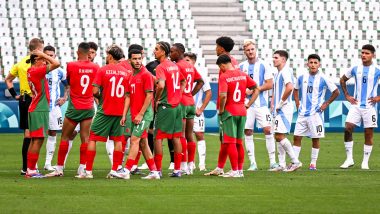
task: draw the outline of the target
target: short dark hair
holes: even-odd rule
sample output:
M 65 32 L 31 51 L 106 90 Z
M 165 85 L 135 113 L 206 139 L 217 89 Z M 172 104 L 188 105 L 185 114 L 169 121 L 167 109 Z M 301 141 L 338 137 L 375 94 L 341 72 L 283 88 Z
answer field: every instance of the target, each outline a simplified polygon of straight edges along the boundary
M 28 60 L 26 60 L 27 65 L 28 64 L 30 64 L 34 65 L 37 57 L 37 55 L 32 54 Z
M 157 43 L 162 49 L 163 50 L 164 50 L 166 56 L 168 56 L 170 52 L 170 44 L 167 42 L 161 41 Z
M 118 46 L 114 44 L 110 46 L 109 46 L 106 51 L 106 53 L 111 55 L 115 60 L 119 60 L 124 57 L 124 53 L 122 49 Z
M 131 44 L 128 48 L 128 52 L 134 49 L 135 50 L 140 50 L 140 52 L 143 51 L 144 48 L 142 46 L 138 44 Z
M 320 63 L 321 61 L 321 59 L 319 55 L 317 54 L 311 54 L 309 55 L 307 60 L 313 59 L 317 59 Z
M 185 52 L 185 48 L 183 44 L 181 43 L 174 43 L 173 46 L 177 48 L 180 52 L 182 54 L 186 53 Z
M 186 52 L 185 54 L 184 52 L 184 57 L 189 57 L 191 59 L 195 61 L 197 60 L 197 55 L 194 53 L 190 52 Z
M 235 44 L 233 40 L 232 39 L 232 38 L 224 36 L 221 36 L 223 37 L 219 37 L 216 41 L 216 45 L 217 44 L 222 47 L 223 47 L 226 52 L 230 52 L 233 48 Z
M 285 57 L 286 61 L 288 59 L 289 55 L 287 51 L 283 50 L 277 50 L 273 53 L 276 54 L 277 54 L 281 56 L 281 57 Z
M 368 50 L 373 54 L 376 52 L 374 51 L 376 51 L 374 46 L 370 44 L 367 44 L 362 46 L 362 51 L 363 49 Z
M 96 52 L 98 49 L 98 45 L 94 42 L 90 41 L 92 42 L 88 42 L 90 49 L 94 49 Z
M 81 42 L 78 46 L 78 51 L 82 53 L 87 54 L 89 51 L 90 47 L 89 43 L 85 42 Z
M 38 46 L 42 44 L 42 45 L 44 44 L 44 40 L 39 38 L 34 38 L 30 40 L 29 45 L 28 47 L 30 51 L 32 51 L 36 50 Z
M 54 47 L 50 45 L 46 45 L 48 46 L 45 46 L 43 50 L 44 52 L 47 51 L 53 51 L 55 54 L 55 50 L 56 51 Z
M 217 59 L 216 64 L 219 65 L 224 64 L 231 63 L 231 59 L 228 55 L 224 54 L 221 54 Z
M 136 49 L 132 49 L 128 51 L 128 59 L 131 59 L 133 54 L 142 54 L 141 50 Z

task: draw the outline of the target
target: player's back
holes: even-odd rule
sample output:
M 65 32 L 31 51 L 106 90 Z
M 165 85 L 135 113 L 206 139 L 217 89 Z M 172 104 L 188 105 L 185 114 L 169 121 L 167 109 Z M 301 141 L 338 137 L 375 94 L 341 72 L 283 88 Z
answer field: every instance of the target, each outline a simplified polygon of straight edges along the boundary
M 99 68 L 98 65 L 89 61 L 75 61 L 67 64 L 67 79 L 70 86 L 70 101 L 76 109 L 89 109 L 93 108 L 93 104 L 94 100 L 92 92 L 92 87 L 93 89 L 92 83 L 95 78 L 96 73 Z
M 100 68 L 97 75 L 93 85 L 98 86 L 101 90 L 101 97 L 99 101 L 99 107 L 98 111 L 102 111 L 105 115 L 114 116 L 122 116 L 124 105 L 125 96 L 127 84 L 130 77 L 130 72 L 122 66 L 117 64 L 109 64 Z
M 156 69 L 157 79 L 165 79 L 165 85 L 166 91 L 165 88 L 160 98 L 160 102 L 165 105 L 168 105 L 172 107 L 177 107 L 180 102 L 182 94 L 181 92 L 180 83 L 184 78 L 182 74 L 181 74 L 177 65 L 172 62 L 168 60 L 165 61 L 158 65 Z
M 46 82 L 45 76 L 47 68 L 46 66 L 43 66 L 39 67 L 30 67 L 27 71 L 27 80 L 33 95 L 32 101 L 30 105 L 28 110 L 29 112 L 40 111 L 49 111 L 49 99 L 50 99 L 47 81 Z
M 121 61 L 117 64 L 125 68 L 128 72 L 133 73 L 133 69 L 131 65 L 128 60 L 123 60 Z
M 186 105 L 184 106 L 194 105 L 194 100 L 192 94 L 192 90 L 194 87 L 194 81 L 196 81 L 202 79 L 202 78 L 193 65 L 184 60 L 181 60 L 176 63 L 181 73 L 186 80 L 186 85 L 182 95 L 181 104 Z

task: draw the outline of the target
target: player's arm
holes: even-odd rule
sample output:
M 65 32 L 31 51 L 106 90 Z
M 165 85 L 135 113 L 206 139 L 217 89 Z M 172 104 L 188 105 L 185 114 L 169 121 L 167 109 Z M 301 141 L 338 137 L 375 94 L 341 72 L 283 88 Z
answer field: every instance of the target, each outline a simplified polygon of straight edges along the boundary
M 285 105 L 287 104 L 286 100 L 288 99 L 291 94 L 293 90 L 293 84 L 290 82 L 288 82 L 285 86 L 285 90 L 282 97 L 281 98 L 280 102 L 276 110 L 278 111 L 279 110 Z
M 320 108 L 320 111 L 324 111 L 328 106 L 330 104 L 338 97 L 340 93 L 338 88 L 336 88 L 332 93 L 329 99 L 322 104 Z
M 357 104 L 357 100 L 353 97 L 349 95 L 347 88 L 346 83 L 349 79 L 346 75 L 343 75 L 340 79 L 340 84 L 344 95 L 347 101 L 348 101 L 352 104 L 354 105 Z
M 293 93 L 294 99 L 296 105 L 297 111 L 299 109 L 300 103 L 299 94 L 299 90 L 298 89 L 294 89 Z
M 120 122 L 121 127 L 122 126 L 125 126 L 127 112 L 128 112 L 130 104 L 130 97 L 128 92 L 125 97 L 125 101 L 124 106 L 122 118 Z
M 200 79 L 195 81 L 196 83 L 196 84 L 192 92 L 192 94 L 193 96 L 197 94 L 202 87 L 203 87 L 204 83 L 203 79 Z
M 151 103 L 153 96 L 153 92 L 151 91 L 147 91 L 146 94 L 146 96 L 142 107 L 140 111 L 133 122 L 136 124 L 140 124 L 147 109 Z
M 97 84 L 93 84 L 93 88 L 92 93 L 93 91 L 93 95 L 96 99 L 100 99 L 101 97 L 100 89 L 98 85 Z
M 66 83 L 67 84 L 63 83 L 64 85 L 64 96 L 58 99 L 57 102 L 58 105 L 61 106 L 66 102 L 69 96 L 70 88 L 70 86 Z
M 227 98 L 227 94 L 226 92 L 222 92 L 220 93 L 219 94 L 219 114 L 223 114 L 225 110 L 225 106 Z
M 155 100 L 154 98 L 155 104 L 155 111 L 157 111 L 157 106 L 158 108 L 159 101 L 162 95 L 165 85 L 165 81 L 161 79 L 159 79 L 156 81 L 156 85 Z
M 60 66 L 60 62 L 57 60 L 51 57 L 39 50 L 36 50 L 31 53 L 33 55 L 35 55 L 40 58 L 44 58 L 48 63 L 49 64 L 47 70 L 47 72 L 49 72 L 53 70 L 54 70 Z
M 15 76 L 10 73 L 9 73 L 5 79 L 5 82 L 7 86 L 9 93 L 10 91 L 11 96 L 17 100 L 19 99 L 20 95 L 17 95 L 17 94 L 14 88 L 13 81 L 16 77 L 17 76 Z
M 255 101 L 259 95 L 260 91 L 263 91 L 259 88 L 261 87 L 256 86 L 249 89 L 253 92 L 252 95 L 251 99 L 249 101 L 245 106 L 247 108 L 249 108 Z
M 269 79 L 265 80 L 264 84 L 260 86 L 260 92 L 269 90 L 273 88 L 273 79 Z
M 201 107 L 196 109 L 196 115 L 199 116 L 200 116 L 207 106 L 212 97 L 212 93 L 210 88 L 209 90 L 205 91 L 205 97 L 202 103 Z

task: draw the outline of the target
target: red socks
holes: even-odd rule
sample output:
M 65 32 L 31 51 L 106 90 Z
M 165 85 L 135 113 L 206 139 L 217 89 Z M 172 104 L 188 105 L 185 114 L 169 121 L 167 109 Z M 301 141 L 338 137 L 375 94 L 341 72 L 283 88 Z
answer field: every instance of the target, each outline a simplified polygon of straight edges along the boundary
M 127 159 L 125 167 L 127 169 L 128 169 L 130 172 L 135 162 L 135 159 Z
M 68 151 L 69 143 L 68 141 L 63 141 L 61 140 L 59 147 L 58 153 L 58 157 L 57 164 L 59 166 L 63 166 L 64 164 L 65 159 Z
M 123 154 L 121 151 L 115 151 L 114 149 L 113 155 L 113 159 L 112 170 L 116 171 L 119 165 L 121 165 Z
M 244 161 L 245 153 L 244 148 L 242 144 L 235 144 L 237 145 L 238 159 L 238 170 L 243 170 Z
M 86 155 L 86 171 L 92 171 L 93 167 L 94 160 L 96 153 L 96 151 L 93 151 L 87 150 Z
M 236 144 L 228 144 L 228 155 L 230 159 L 231 165 L 232 170 L 234 171 L 238 170 L 238 155 L 237 148 Z
M 38 160 L 39 156 L 39 154 L 37 153 L 32 153 L 28 152 L 27 155 L 27 168 L 31 170 L 36 170 L 36 164 Z
M 162 158 L 163 158 L 162 154 L 155 154 L 154 159 L 155 164 L 157 169 L 157 171 L 161 171 L 162 169 Z
M 183 154 L 182 158 L 182 162 L 187 162 L 187 145 L 186 138 L 182 137 L 180 137 L 180 141 L 182 146 L 182 154 Z
M 181 161 L 183 157 L 182 153 L 174 153 L 174 170 L 180 170 L 181 162 Z
M 146 164 L 147 164 L 150 171 L 157 171 L 157 169 L 153 158 L 146 160 Z
M 88 144 L 89 143 L 82 143 L 80 146 L 80 164 L 86 164 L 86 155 Z
M 187 143 L 188 157 L 188 162 L 194 162 L 196 150 L 196 143 L 194 142 L 189 142 Z
M 142 152 L 143 151 L 139 150 L 137 156 L 136 156 L 134 165 L 138 165 Z
M 223 169 L 227 159 L 228 151 L 228 144 L 224 143 L 222 143 L 221 146 L 219 153 L 218 160 L 218 168 L 219 168 Z

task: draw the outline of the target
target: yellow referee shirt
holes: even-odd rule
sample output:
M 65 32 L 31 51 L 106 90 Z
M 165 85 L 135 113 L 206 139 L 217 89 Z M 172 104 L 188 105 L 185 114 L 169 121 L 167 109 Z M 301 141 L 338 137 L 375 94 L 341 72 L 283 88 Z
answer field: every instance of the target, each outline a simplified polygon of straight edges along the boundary
M 30 59 L 30 56 L 26 56 L 19 62 L 18 63 L 13 65 L 10 71 L 10 74 L 14 76 L 19 78 L 20 86 L 20 95 L 28 94 L 31 95 L 31 91 L 28 83 L 27 76 L 27 71 L 31 66 L 32 65 L 25 62 L 29 59 Z

